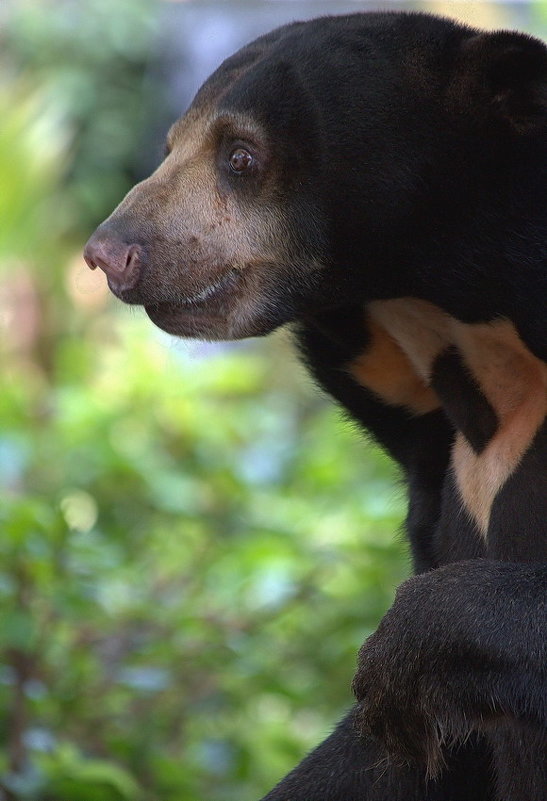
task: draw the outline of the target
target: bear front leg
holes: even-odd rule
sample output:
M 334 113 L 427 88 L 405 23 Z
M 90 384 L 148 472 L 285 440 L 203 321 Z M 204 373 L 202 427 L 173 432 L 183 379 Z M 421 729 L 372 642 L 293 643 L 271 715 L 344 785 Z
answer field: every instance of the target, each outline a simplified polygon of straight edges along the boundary
M 495 731 L 496 723 L 521 725 L 533 729 L 543 743 L 547 742 L 547 568 L 478 560 L 452 564 L 410 579 L 401 586 L 392 607 L 360 651 L 354 689 L 359 705 L 358 725 L 361 733 L 379 740 L 395 763 L 420 763 L 429 776 L 436 776 L 443 769 L 443 744 L 465 739 L 474 730 Z M 545 753 L 538 753 L 537 758 L 545 764 Z

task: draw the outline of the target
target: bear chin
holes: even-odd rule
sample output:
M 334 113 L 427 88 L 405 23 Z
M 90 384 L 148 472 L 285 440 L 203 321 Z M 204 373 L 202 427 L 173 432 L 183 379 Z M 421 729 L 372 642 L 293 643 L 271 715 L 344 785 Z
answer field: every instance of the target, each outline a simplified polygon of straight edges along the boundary
M 245 320 L 235 309 L 235 304 L 224 303 L 220 299 L 218 303 L 210 303 L 186 305 L 163 302 L 144 306 L 145 311 L 149 318 L 157 327 L 170 334 L 183 338 L 193 338 L 209 341 L 230 341 L 253 337 L 261 337 L 267 335 L 281 324 L 251 316 Z

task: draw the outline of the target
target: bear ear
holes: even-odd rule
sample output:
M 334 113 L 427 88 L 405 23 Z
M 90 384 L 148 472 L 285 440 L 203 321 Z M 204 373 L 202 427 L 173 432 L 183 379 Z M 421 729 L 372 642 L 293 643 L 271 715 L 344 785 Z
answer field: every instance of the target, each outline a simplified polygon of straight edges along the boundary
M 479 111 L 478 117 L 488 120 L 497 120 L 518 133 L 537 132 L 547 124 L 547 47 L 540 41 L 528 35 L 514 32 L 501 31 L 492 33 L 481 33 L 467 39 L 462 43 L 458 59 L 456 81 L 452 88 L 466 107 L 472 101 L 481 103 L 480 111 L 475 104 L 475 112 Z

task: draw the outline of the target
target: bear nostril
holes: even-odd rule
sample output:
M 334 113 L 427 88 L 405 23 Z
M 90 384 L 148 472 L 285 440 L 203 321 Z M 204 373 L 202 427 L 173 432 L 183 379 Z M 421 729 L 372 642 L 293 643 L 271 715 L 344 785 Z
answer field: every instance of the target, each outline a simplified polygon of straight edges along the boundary
M 138 248 L 135 246 L 131 246 L 127 252 L 125 270 L 130 270 L 135 264 L 138 259 Z
M 124 271 L 123 274 L 126 279 L 137 276 L 139 275 L 141 263 L 140 248 L 135 245 L 131 245 L 127 252 Z
M 95 270 L 97 268 L 97 264 L 93 261 L 91 257 L 89 257 L 84 251 L 84 259 L 88 266 L 91 270 Z

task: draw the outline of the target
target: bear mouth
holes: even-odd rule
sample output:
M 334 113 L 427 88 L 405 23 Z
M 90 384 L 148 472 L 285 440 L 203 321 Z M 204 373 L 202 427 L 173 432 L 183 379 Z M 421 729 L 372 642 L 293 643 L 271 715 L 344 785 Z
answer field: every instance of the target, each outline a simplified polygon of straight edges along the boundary
M 224 290 L 227 290 L 233 286 L 237 277 L 237 270 L 234 267 L 216 281 L 193 294 L 185 296 L 172 305 L 184 308 L 203 307 L 208 301 L 212 300 Z
M 217 334 L 215 329 L 220 328 L 224 330 L 228 311 L 231 304 L 227 302 L 232 298 L 239 274 L 238 269 L 232 268 L 230 271 L 214 282 L 193 294 L 181 297 L 175 301 L 164 301 L 144 304 L 144 309 L 153 323 L 166 332 L 180 336 L 205 337 L 216 339 L 222 336 L 221 330 Z

